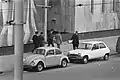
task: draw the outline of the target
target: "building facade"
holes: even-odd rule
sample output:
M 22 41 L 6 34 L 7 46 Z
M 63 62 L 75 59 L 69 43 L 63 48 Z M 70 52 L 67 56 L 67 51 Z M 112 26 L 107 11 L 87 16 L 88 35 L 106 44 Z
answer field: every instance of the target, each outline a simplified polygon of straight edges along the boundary
M 52 7 L 50 8 L 48 8 L 48 13 L 47 28 L 48 30 L 52 29 L 57 30 L 61 32 L 68 32 L 72 33 L 76 31 L 80 32 L 78 33 L 91 32 L 98 31 L 113 30 L 120 29 L 120 0 L 48 0 L 48 5 Z M 35 31 L 43 31 L 44 33 L 44 26 L 45 12 L 44 8 L 35 5 L 45 5 L 45 0 L 24 0 L 24 23 L 25 21 L 24 28 L 24 44 L 26 44 L 29 42 Z M 13 25 L 9 25 L 5 23 L 10 20 L 14 20 L 14 0 L 8 0 L 9 2 L 5 2 L 6 0 L 0 0 L 0 47 L 3 46 L 10 46 L 14 44 L 13 36 Z M 79 4 L 83 4 L 83 6 L 76 6 Z
M 75 0 L 76 2 L 75 1 L 76 6 L 78 4 L 82 4 L 84 5 L 80 7 L 78 6 L 75 7 L 75 30 L 81 32 L 79 33 L 84 32 L 99 31 L 103 30 L 107 30 L 118 29 L 120 28 L 119 24 L 120 20 L 119 21 L 120 13 L 119 15 L 120 11 L 120 7 L 119 9 L 120 5 L 119 7 L 120 3 L 120 0 Z
M 7 23 L 10 21 L 15 21 L 15 4 L 14 0 L 0 0 L 0 47 L 6 46 L 10 46 L 14 45 L 14 33 L 15 35 L 14 30 L 14 25 L 11 25 Z M 24 4 L 23 15 L 24 13 L 23 20 L 24 18 L 23 23 L 23 29 L 24 33 L 22 34 L 24 34 L 23 38 L 24 36 L 23 40 L 24 44 L 27 44 L 30 40 L 35 31 L 38 31 L 36 30 L 40 29 L 37 24 L 38 21 L 40 21 L 36 19 L 38 18 L 35 19 L 35 18 L 37 15 L 38 14 L 34 3 L 34 0 L 24 0 L 24 2 L 23 6 Z
M 78 31 L 79 33 L 86 32 L 96 31 L 107 30 L 119 29 L 120 15 L 120 0 L 49 0 L 49 5 L 50 5 L 54 6 L 50 9 L 48 9 L 48 29 L 54 29 L 58 30 L 62 32 L 71 32 Z M 83 6 L 76 6 L 79 4 L 83 4 Z M 56 21 L 53 20 L 55 19 Z
M 53 29 L 63 32 L 73 32 L 74 28 L 75 20 L 75 9 L 74 4 L 75 6 L 75 0 L 49 0 L 49 1 L 48 5 L 53 6 L 49 9 L 48 10 L 48 29 Z

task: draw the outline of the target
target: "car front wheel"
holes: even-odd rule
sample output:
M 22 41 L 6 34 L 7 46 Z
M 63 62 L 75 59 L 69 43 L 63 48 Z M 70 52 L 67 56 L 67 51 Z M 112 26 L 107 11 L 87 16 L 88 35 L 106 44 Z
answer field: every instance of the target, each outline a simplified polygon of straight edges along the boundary
M 104 54 L 106 55 L 102 58 L 105 60 L 108 60 L 109 58 L 109 54 Z
M 67 60 L 65 59 L 63 59 L 61 63 L 61 67 L 63 67 L 63 68 L 67 66 Z
M 88 57 L 84 56 L 86 57 L 83 57 L 83 61 L 82 59 L 83 64 L 87 64 L 88 62 Z
M 42 71 L 44 67 L 42 62 L 39 62 L 36 67 L 35 66 L 36 71 L 41 72 Z

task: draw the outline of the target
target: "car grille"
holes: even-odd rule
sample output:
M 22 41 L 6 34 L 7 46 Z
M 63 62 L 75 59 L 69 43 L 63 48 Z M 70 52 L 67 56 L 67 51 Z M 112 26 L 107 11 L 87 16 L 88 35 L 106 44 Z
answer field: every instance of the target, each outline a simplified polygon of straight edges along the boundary
M 69 59 L 80 59 L 81 57 L 77 54 L 69 54 L 68 58 L 69 56 Z
M 77 54 L 71 54 L 68 56 L 74 56 L 75 57 L 79 55 Z

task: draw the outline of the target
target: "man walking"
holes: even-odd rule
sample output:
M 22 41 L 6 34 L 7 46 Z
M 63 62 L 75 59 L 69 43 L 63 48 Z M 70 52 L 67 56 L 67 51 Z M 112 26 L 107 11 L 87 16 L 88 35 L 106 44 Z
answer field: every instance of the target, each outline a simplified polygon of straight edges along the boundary
M 52 45 L 53 48 L 54 46 L 53 39 L 53 35 L 51 30 L 48 34 L 48 40 L 47 38 L 48 44 L 48 46 Z
M 77 47 L 78 50 L 79 42 L 79 38 L 77 30 L 73 35 L 71 39 L 72 41 L 74 51 Z
M 57 31 L 55 37 L 55 41 L 56 39 L 55 43 L 56 43 L 58 48 L 60 48 L 60 46 L 62 43 L 62 37 L 60 33 L 60 32 Z

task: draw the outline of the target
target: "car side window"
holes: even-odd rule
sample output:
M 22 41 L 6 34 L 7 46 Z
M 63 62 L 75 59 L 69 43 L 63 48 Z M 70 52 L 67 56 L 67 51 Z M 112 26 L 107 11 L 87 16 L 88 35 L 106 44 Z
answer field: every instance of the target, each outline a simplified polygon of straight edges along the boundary
M 60 50 L 56 49 L 55 50 L 56 55 L 62 54 L 62 52 Z
M 54 50 L 49 50 L 46 55 L 54 55 Z
M 106 47 L 103 43 L 99 43 L 100 48 L 106 48 Z
M 99 45 L 98 44 L 94 44 L 92 50 L 94 50 L 99 49 Z

